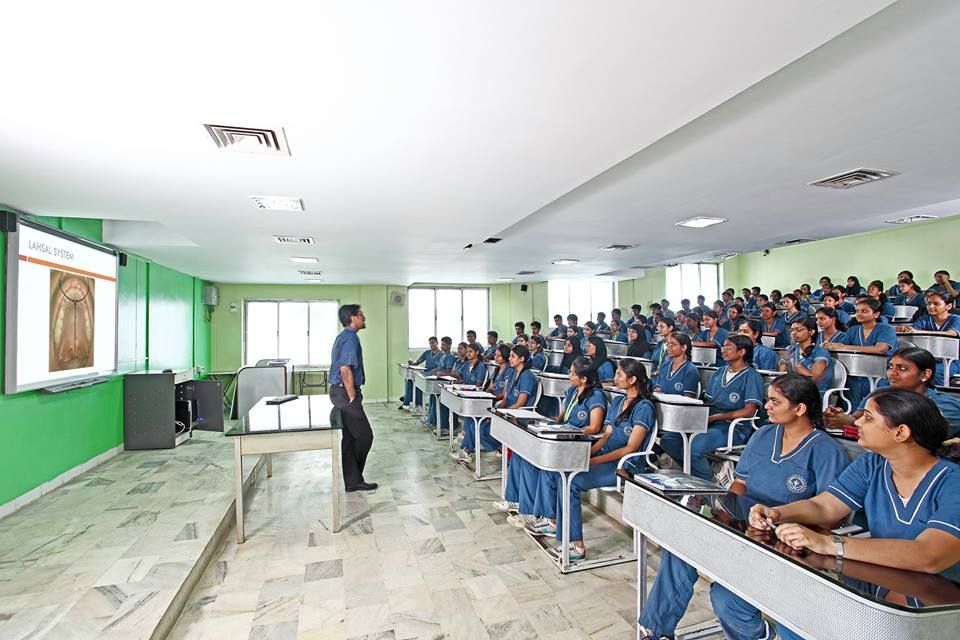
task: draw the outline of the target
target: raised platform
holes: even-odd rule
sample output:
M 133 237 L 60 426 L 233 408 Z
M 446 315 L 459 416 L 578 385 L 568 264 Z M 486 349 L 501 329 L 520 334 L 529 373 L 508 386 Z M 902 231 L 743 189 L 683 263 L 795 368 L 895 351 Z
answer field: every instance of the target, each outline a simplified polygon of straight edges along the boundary
M 209 562 L 223 536 L 234 527 L 233 445 L 220 434 L 195 431 L 193 438 L 176 449 L 124 452 L 0 521 L 0 636 L 3 640 L 82 638 L 137 640 L 164 637 L 178 617 L 189 594 Z M 255 469 L 263 463 L 255 456 L 245 466 L 244 483 L 251 484 Z

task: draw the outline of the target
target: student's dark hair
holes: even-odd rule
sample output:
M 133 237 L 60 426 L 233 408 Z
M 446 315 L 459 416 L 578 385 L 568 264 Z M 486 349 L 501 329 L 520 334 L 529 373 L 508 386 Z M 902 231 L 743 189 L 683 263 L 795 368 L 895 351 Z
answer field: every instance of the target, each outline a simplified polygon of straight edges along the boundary
M 768 303 L 762 306 L 762 308 L 766 308 L 771 310 L 775 315 L 777 310 L 777 309 L 775 305 L 772 303 Z
M 692 345 L 692 340 L 690 336 L 679 331 L 672 332 L 668 338 L 673 338 L 680 344 L 681 348 L 685 348 L 684 353 L 685 359 L 690 360 Z
M 613 315 L 615 314 L 619 316 L 623 316 L 622 315 L 621 309 L 617 308 L 615 308 L 611 310 L 611 315 Z
M 941 274 L 949 278 L 950 277 L 950 273 L 948 271 L 944 270 L 939 270 L 934 273 L 934 276 Z M 913 278 L 913 274 L 911 273 L 910 272 L 910 276 L 911 280 Z
M 704 318 L 706 317 L 710 317 L 714 319 L 714 320 L 718 320 L 719 316 L 715 311 L 711 310 L 707 310 L 702 313 Z
M 529 342 L 535 342 L 541 350 L 544 348 L 546 343 L 544 338 L 540 335 L 533 335 L 529 337 Z
M 342 326 L 346 327 L 351 323 L 351 319 L 359 313 L 361 306 L 357 304 L 345 304 L 340 307 L 338 311 L 338 318 Z
M 655 302 L 650 304 L 650 309 L 658 311 L 662 309 L 661 305 Z
M 898 277 L 903 274 L 906 274 L 911 280 L 914 276 L 914 274 L 909 270 L 903 270 L 898 273 Z
M 571 353 L 568 354 L 564 352 L 560 365 L 561 369 L 569 369 L 574 361 L 578 358 L 582 356 L 581 341 L 578 337 L 573 336 L 565 338 L 565 343 L 569 343 L 571 346 Z
M 591 321 L 588 321 L 583 324 L 583 328 L 589 328 L 595 335 L 597 328 L 597 324 Z
M 636 323 L 628 327 L 628 333 L 631 329 L 636 332 L 637 338 L 629 343 L 627 355 L 634 357 L 643 357 L 648 356 L 651 350 L 651 346 L 646 337 L 646 332 L 644 327 Z
M 442 337 L 440 341 L 443 345 L 444 344 L 452 345 L 452 338 L 448 336 L 447 336 Z
M 563 320 L 563 319 L 562 315 L 558 314 L 555 314 L 553 317 L 554 320 L 561 319 L 559 320 Z
M 783 299 L 789 299 L 793 301 L 796 306 L 799 306 L 799 298 L 793 293 L 789 293 L 785 295 L 784 294 Z
M 908 361 L 914 365 L 921 371 L 927 370 L 931 371 L 931 375 L 926 381 L 927 386 L 933 386 L 934 382 L 934 375 L 937 365 L 937 360 L 930 352 L 924 349 L 916 347 L 904 347 L 893 353 L 891 357 L 896 356 L 900 357 Z
M 497 351 L 500 355 L 504 362 L 507 362 L 511 351 L 511 346 L 504 344 L 497 346 Z
M 439 341 L 439 339 L 435 336 L 431 336 L 428 338 L 428 342 L 433 341 Z
M 465 335 L 467 335 L 471 334 L 476 335 L 477 332 L 475 330 L 471 329 L 470 329 L 465 332 Z
M 531 330 L 534 326 L 535 327 L 539 329 L 543 327 L 542 326 L 540 322 L 536 320 L 535 320 L 530 323 Z
M 793 321 L 791 324 L 800 324 L 811 332 L 811 343 L 808 348 L 803 351 L 802 355 L 808 358 L 816 347 L 816 335 L 819 329 L 815 318 L 807 315 Z
M 594 345 L 596 350 L 596 354 L 593 358 L 593 363 L 597 369 L 608 359 L 606 346 L 603 339 L 598 336 L 591 336 L 588 340 L 589 343 Z
M 458 343 L 458 350 L 461 346 L 462 347 L 466 348 L 468 345 L 468 343 L 464 341 Z
M 483 352 L 483 347 L 479 344 L 475 342 L 472 342 L 466 345 L 466 349 L 474 351 L 476 353 L 477 357 L 476 363 L 470 368 L 471 372 L 475 371 L 477 367 L 484 366 L 481 356 Z M 469 363 L 469 359 L 467 362 Z
M 882 307 L 880 301 L 872 298 L 858 298 L 856 302 L 857 305 L 863 304 L 869 307 L 873 312 L 878 313 L 881 311 Z
M 701 294 L 702 295 L 698 295 L 696 299 L 697 299 L 698 302 L 703 301 L 705 302 L 705 296 Z
M 516 321 L 514 325 L 515 328 L 519 327 L 521 328 L 525 328 L 525 323 L 522 321 Z
M 756 295 L 760 294 L 762 291 L 761 287 L 757 286 L 753 286 L 752 288 L 751 286 L 751 293 L 753 293 Z
M 740 316 L 743 312 L 743 307 L 739 304 L 730 305 L 732 306 L 728 308 L 728 314 L 731 309 L 735 309 Z
M 848 282 L 852 280 L 854 284 L 852 285 L 847 285 L 846 290 L 848 295 L 859 295 L 861 286 L 860 282 L 857 276 L 851 275 L 847 278 Z
M 623 324 L 619 320 L 611 319 L 611 321 L 609 324 L 611 331 L 612 331 L 614 327 L 618 327 L 618 331 L 622 329 Z
M 466 344 L 466 348 L 474 351 L 479 355 L 483 353 L 484 349 L 479 343 L 475 342 L 470 343 Z
M 524 363 L 522 369 L 525 370 L 529 369 L 531 367 L 532 363 L 529 350 L 526 346 L 518 344 L 514 346 L 512 350 L 514 354 L 518 357 L 523 359 Z
M 487 332 L 487 337 L 492 337 L 496 339 L 499 337 L 497 331 L 492 330 Z
M 827 292 L 823 294 L 822 299 L 830 298 L 837 302 L 839 302 L 839 298 L 836 294 L 831 291 L 832 292 Z
M 673 318 L 661 317 L 657 320 L 657 323 L 663 323 L 669 327 L 672 331 L 676 326 L 676 324 Z
M 807 410 L 807 415 L 816 429 L 825 429 L 822 407 L 822 400 L 817 386 L 810 378 L 794 373 L 790 373 L 776 379 L 770 385 L 775 388 L 793 405 L 804 404 Z
M 743 324 L 747 325 L 753 335 L 755 336 L 754 339 L 755 344 L 759 344 L 762 336 L 762 327 L 759 321 L 753 319 L 749 319 Z
M 832 288 L 833 284 L 831 278 L 828 276 L 824 275 L 819 278 L 818 283 L 823 282 L 821 281 L 826 280 L 831 286 Z
M 634 386 L 638 393 L 637 397 L 632 399 L 627 399 L 623 404 L 620 414 L 615 418 L 615 422 L 619 422 L 628 419 L 634 406 L 639 402 L 643 400 L 652 398 L 653 390 L 653 384 L 648 375 L 646 369 L 642 363 L 632 359 L 622 359 L 619 363 L 619 367 L 627 377 L 635 377 L 636 379 Z
M 954 302 L 952 297 L 947 293 L 943 291 L 935 290 L 931 290 L 925 293 L 925 300 L 929 300 L 929 298 L 933 297 L 937 297 L 943 301 L 947 305 L 952 305 Z
M 738 334 L 729 335 L 725 340 L 732 343 L 737 351 L 742 350 L 744 351 L 744 360 L 748 365 L 752 364 L 752 360 L 754 348 L 754 341 L 747 337 Z
M 943 446 L 949 432 L 949 424 L 933 401 L 925 396 L 909 390 L 888 387 L 875 391 L 870 397 L 876 405 L 878 411 L 891 426 L 905 424 L 910 427 L 913 440 L 918 444 L 935 455 L 957 462 L 960 456 L 956 446 Z
M 868 290 L 870 286 L 876 287 L 880 293 L 879 298 L 881 302 L 885 302 L 887 298 L 886 291 L 884 287 L 884 283 L 880 280 L 874 280 L 869 283 Z
M 820 307 L 816 312 L 817 314 L 821 314 L 834 319 L 836 329 L 840 332 L 845 331 L 847 327 L 843 321 L 838 316 L 836 309 L 827 307 Z
M 574 360 L 571 365 L 571 370 L 576 376 L 587 379 L 583 390 L 578 396 L 578 402 L 583 402 L 591 395 L 594 389 L 602 388 L 598 374 L 598 369 L 590 358 L 582 356 Z
M 575 324 L 578 320 L 578 316 L 572 313 L 567 315 L 567 320 L 572 320 Z
M 525 342 L 528 342 L 530 338 L 529 338 L 528 334 L 524 333 L 521 333 L 516 336 L 517 340 L 521 339 Z
M 689 305 L 690 304 L 690 300 L 686 298 L 685 298 L 681 300 L 681 305 L 685 304 Z
M 919 285 L 911 278 L 900 278 L 897 283 L 904 284 L 910 286 L 919 291 L 920 289 Z
M 759 299 L 762 298 L 768 301 L 769 301 L 769 296 L 765 294 L 761 293 L 759 293 L 755 296 Z
M 632 305 L 631 306 L 631 311 L 640 311 L 642 310 L 642 306 L 638 304 L 634 304 Z
M 606 318 L 606 313 L 602 311 L 600 311 L 596 314 L 599 319 L 601 317 Z

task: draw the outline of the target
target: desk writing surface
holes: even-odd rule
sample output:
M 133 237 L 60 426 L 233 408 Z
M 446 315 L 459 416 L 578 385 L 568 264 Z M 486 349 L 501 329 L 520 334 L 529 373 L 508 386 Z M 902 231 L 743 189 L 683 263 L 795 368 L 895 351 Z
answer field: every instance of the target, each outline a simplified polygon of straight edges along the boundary
M 736 534 L 745 541 L 789 560 L 791 564 L 799 569 L 817 574 L 866 599 L 908 612 L 929 611 L 942 611 L 960 612 L 960 582 L 955 581 L 958 577 L 901 570 L 847 559 L 843 562 L 843 575 L 838 578 L 834 572 L 835 558 L 808 552 L 797 553 L 778 541 L 773 531 L 763 531 L 749 528 L 747 521 L 750 508 L 756 501 L 731 493 L 719 496 L 703 496 L 701 504 L 710 507 L 709 515 L 681 500 L 683 496 L 664 497 L 635 481 L 631 473 L 620 469 L 617 474 L 643 491 L 677 504 L 715 525 Z
M 265 397 L 256 403 L 238 424 L 225 433 L 226 436 L 251 435 L 284 432 L 306 432 L 324 430 L 340 429 L 343 427 L 332 424 L 331 415 L 334 408 L 328 395 L 308 395 L 277 405 L 267 405 Z
M 526 413 L 520 416 L 512 415 L 501 410 L 492 408 L 487 411 L 534 437 L 551 442 L 559 442 L 556 439 L 542 436 L 543 435 L 530 427 L 541 425 L 555 425 L 559 426 L 564 424 L 542 416 L 534 417 L 525 417 Z M 581 435 L 562 440 L 567 442 L 586 441 L 598 440 L 599 436 L 592 436 L 585 433 Z

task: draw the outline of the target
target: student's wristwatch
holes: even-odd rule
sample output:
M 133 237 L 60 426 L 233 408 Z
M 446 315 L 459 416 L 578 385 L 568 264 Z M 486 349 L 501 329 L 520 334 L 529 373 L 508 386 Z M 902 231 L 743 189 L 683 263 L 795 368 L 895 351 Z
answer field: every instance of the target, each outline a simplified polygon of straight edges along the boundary
M 835 545 L 835 559 L 836 563 L 835 572 L 839 575 L 842 573 L 844 557 L 845 556 L 844 541 L 842 537 L 838 535 L 832 535 L 831 538 Z

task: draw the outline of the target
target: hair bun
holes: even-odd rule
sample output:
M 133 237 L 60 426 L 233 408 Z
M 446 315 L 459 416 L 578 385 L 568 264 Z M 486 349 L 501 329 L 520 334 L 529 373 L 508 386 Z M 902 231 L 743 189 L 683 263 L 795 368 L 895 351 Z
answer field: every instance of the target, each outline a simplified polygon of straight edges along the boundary
M 936 453 L 937 456 L 954 462 L 960 463 L 960 437 L 955 437 L 944 441 Z

